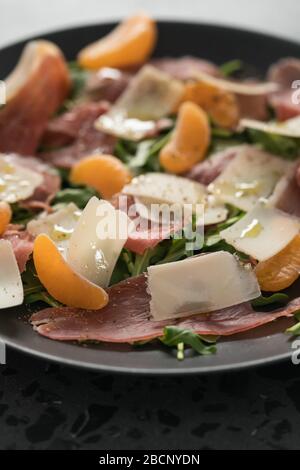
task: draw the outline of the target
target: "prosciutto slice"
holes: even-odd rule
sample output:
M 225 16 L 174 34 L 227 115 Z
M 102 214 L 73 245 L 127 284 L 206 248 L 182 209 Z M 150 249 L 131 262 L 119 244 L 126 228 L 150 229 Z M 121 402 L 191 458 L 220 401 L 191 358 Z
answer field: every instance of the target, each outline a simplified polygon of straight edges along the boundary
M 115 146 L 116 140 L 114 137 L 104 133 L 94 128 L 94 119 L 87 119 L 82 125 L 75 140 L 69 145 L 60 149 L 40 153 L 39 157 L 45 161 L 50 163 L 57 167 L 69 169 L 78 161 L 82 158 L 93 153 L 112 154 Z
M 213 181 L 224 171 L 227 165 L 236 155 L 240 147 L 238 146 L 236 147 L 231 147 L 216 153 L 205 160 L 195 165 L 185 176 L 190 179 L 198 182 L 205 185 L 209 185 Z
M 50 120 L 43 136 L 41 144 L 46 147 L 56 148 L 68 145 L 75 141 L 82 126 L 93 124 L 97 117 L 108 111 L 109 107 L 108 103 L 104 101 L 98 102 L 82 103 L 73 107 L 70 111 L 66 112 L 61 115 Z
M 165 227 L 159 224 L 152 221 L 151 226 L 151 236 L 150 233 L 150 227 L 143 230 L 140 230 L 139 228 L 130 234 L 126 242 L 125 247 L 126 248 L 133 252 L 141 255 L 148 249 L 153 248 L 159 244 L 163 240 L 169 238 L 171 234 L 175 231 L 175 227 Z
M 117 343 L 128 343 L 153 339 L 162 336 L 164 327 L 173 323 L 169 321 L 151 321 L 150 316 L 150 310 L 149 306 L 150 296 L 147 292 L 146 277 L 143 275 L 123 281 L 107 290 L 111 301 L 102 310 L 92 311 L 63 307 L 59 308 L 48 308 L 36 313 L 31 316 L 30 321 L 39 334 L 55 340 L 71 340 L 84 341 L 88 340 Z M 203 314 L 185 319 L 174 321 L 173 324 L 181 328 L 190 329 L 199 334 L 207 334 L 227 336 L 255 328 L 281 317 L 290 317 L 300 306 L 300 296 L 284 307 L 271 312 L 255 312 L 249 303 L 245 303 L 232 307 L 220 310 L 207 314 Z
M 135 222 L 135 228 L 129 235 L 124 247 L 133 252 L 142 255 L 147 249 L 156 247 L 161 241 L 170 237 L 170 235 L 183 228 L 183 223 L 176 222 L 176 224 L 164 225 L 153 221 L 146 221 L 137 213 L 131 216 L 130 209 L 135 203 L 135 198 L 121 194 L 116 194 L 110 202 L 115 208 L 126 212 L 130 219 Z
M 85 92 L 91 99 L 96 100 L 105 100 L 113 104 L 118 98 L 125 90 L 134 74 L 134 70 L 130 71 L 118 70 L 120 69 L 103 67 L 96 72 L 90 74 L 87 80 L 85 88 Z
M 20 272 L 22 272 L 25 270 L 26 264 L 33 250 L 34 237 L 25 230 L 20 230 L 19 226 L 15 226 L 11 225 L 4 233 L 1 238 L 10 241 L 12 245 L 13 249 L 18 265 Z
M 190 56 L 186 56 L 179 58 L 175 58 L 165 57 L 167 58 L 154 59 L 150 62 L 153 66 L 179 80 L 184 80 L 184 81 L 195 78 L 198 72 L 204 72 L 210 75 L 218 77 L 220 74 L 219 68 L 214 64 L 206 60 Z
M 41 40 L 37 40 L 28 43 L 25 47 L 17 65 L 6 80 L 7 102 L 0 110 L 0 152 L 15 152 L 26 156 L 34 154 L 39 145 L 41 137 L 47 125 L 48 120 L 61 105 L 68 95 L 70 90 L 71 84 L 68 68 L 60 49 L 53 43 Z
M 246 118 L 260 120 L 262 121 L 267 120 L 269 114 L 268 111 L 268 98 L 267 94 L 257 95 L 247 95 L 237 94 L 236 97 L 238 101 L 240 112 L 241 117 Z
M 281 178 L 277 184 L 273 193 L 269 200 L 272 205 L 284 212 L 288 213 L 297 217 L 300 217 L 300 184 L 299 176 L 300 178 L 299 170 L 300 172 L 299 163 L 292 166 L 288 174 Z
M 297 89 L 292 88 L 293 81 L 300 81 L 300 60 L 295 58 L 286 58 L 279 61 L 271 66 L 268 72 L 268 80 L 278 83 L 281 87 L 281 91 L 271 94 L 269 98 L 270 105 L 275 109 L 277 120 L 283 121 L 300 115 L 300 103 L 294 102 L 293 95 Z

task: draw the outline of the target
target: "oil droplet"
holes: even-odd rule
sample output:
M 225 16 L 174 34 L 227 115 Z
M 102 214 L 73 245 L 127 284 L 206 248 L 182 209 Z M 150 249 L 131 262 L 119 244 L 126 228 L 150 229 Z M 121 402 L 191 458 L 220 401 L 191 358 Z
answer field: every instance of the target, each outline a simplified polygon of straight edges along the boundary
M 235 183 L 235 187 L 236 193 L 235 191 L 235 196 L 239 198 L 241 197 L 258 194 L 261 184 L 262 183 L 257 180 L 255 180 L 251 182 L 239 182 Z
M 60 241 L 65 240 L 70 238 L 73 232 L 73 228 L 69 229 L 68 229 L 57 224 L 55 224 L 52 231 L 51 232 L 51 238 L 56 241 Z
M 9 163 L 4 162 L 3 165 L 3 172 L 7 174 L 9 174 L 10 172 L 10 174 L 15 172 L 15 168 L 14 165 L 13 165 Z
M 211 183 L 207 189 L 215 194 L 215 195 L 220 196 L 224 195 L 233 196 L 239 198 L 250 196 L 257 195 L 261 192 L 262 186 L 262 182 L 258 180 L 251 181 L 247 182 L 235 181 L 231 182 L 224 180 L 220 180 L 217 184 Z
M 261 232 L 263 230 L 263 226 L 261 224 L 257 219 L 253 219 L 249 225 L 242 231 L 240 238 L 254 238 L 258 236 Z

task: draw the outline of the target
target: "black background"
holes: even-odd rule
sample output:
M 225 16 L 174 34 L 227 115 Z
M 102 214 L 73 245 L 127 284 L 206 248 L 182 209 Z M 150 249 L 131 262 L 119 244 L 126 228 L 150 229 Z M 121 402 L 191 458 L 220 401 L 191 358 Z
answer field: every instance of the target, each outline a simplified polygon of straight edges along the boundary
M 176 378 L 135 378 L 131 376 L 101 374 L 45 362 L 17 352 L 9 350 L 7 356 L 7 366 L 0 366 L 0 449 L 121 449 L 126 450 L 143 449 L 300 449 L 300 367 L 287 362 L 272 366 L 225 374 Z

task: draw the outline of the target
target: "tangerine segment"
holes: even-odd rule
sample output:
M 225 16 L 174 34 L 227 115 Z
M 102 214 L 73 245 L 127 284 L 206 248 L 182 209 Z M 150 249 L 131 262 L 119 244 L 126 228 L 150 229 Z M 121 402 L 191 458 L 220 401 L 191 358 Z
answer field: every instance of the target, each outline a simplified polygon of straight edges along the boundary
M 122 68 L 131 66 L 145 62 L 150 55 L 156 43 L 157 33 L 156 24 L 150 17 L 145 14 L 139 14 L 129 18 L 124 21 L 105 37 L 87 46 L 81 50 L 78 56 L 79 63 L 83 68 L 92 69 L 98 69 L 102 67 L 109 67 Z
M 46 234 L 40 234 L 35 240 L 34 244 L 33 255 L 34 263 L 39 279 L 46 289 L 55 299 L 64 304 L 71 307 L 96 310 L 104 307 L 108 302 L 108 294 L 100 287 L 92 283 L 75 272 L 67 263 L 52 240 Z
M 267 291 L 274 292 L 282 290 L 290 286 L 299 277 L 300 271 L 300 234 L 298 234 L 283 250 L 268 260 L 258 263 L 255 268 L 255 272 L 260 286 L 262 290 Z
M 179 174 L 188 171 L 198 162 L 204 158 L 210 142 L 210 128 L 207 114 L 199 106 L 192 102 L 185 102 L 180 105 L 175 129 L 170 141 L 163 147 L 160 153 L 160 163 L 165 170 L 171 173 Z
M 232 93 L 221 89 L 212 84 L 205 82 L 199 81 L 197 82 L 190 82 L 186 84 L 183 101 L 191 101 L 202 107 L 211 117 L 215 124 L 221 127 L 228 128 L 234 128 L 238 123 L 240 115 L 239 108 L 235 95 Z
M 12 216 L 12 212 L 10 206 L 7 202 L 3 201 L 1 201 L 0 204 L 0 235 L 2 235 L 5 231 L 7 227 L 11 220 Z
M 97 190 L 104 199 L 109 199 L 115 194 L 121 191 L 125 185 L 131 181 L 131 174 L 124 164 L 117 158 L 111 155 L 92 155 L 82 159 L 76 164 L 73 167 L 70 174 L 70 182 L 77 184 L 82 184 L 90 186 Z

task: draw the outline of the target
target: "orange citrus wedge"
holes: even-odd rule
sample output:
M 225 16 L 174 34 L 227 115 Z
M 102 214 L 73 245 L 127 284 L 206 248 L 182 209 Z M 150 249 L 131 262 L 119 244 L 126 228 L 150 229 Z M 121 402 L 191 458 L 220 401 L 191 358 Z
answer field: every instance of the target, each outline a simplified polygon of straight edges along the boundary
M 115 194 L 121 191 L 125 184 L 129 183 L 131 179 L 131 174 L 123 163 L 117 158 L 111 155 L 96 155 L 96 154 L 84 158 L 74 165 L 70 174 L 70 182 L 77 184 L 83 184 L 92 187 L 98 191 L 104 199 L 110 199 Z
M 300 235 L 297 235 L 283 250 L 268 260 L 258 263 L 255 268 L 255 272 L 260 286 L 262 290 L 267 291 L 274 292 L 282 290 L 290 286 L 299 277 L 300 271 Z
M 165 170 L 171 173 L 179 174 L 188 171 L 198 162 L 204 158 L 210 142 L 210 128 L 207 114 L 195 103 L 187 101 L 182 104 L 179 109 L 178 116 L 174 132 L 170 140 L 162 149 L 160 153 L 160 163 Z
M 12 216 L 12 212 L 10 206 L 7 202 L 1 201 L 0 204 L 0 235 L 2 235 L 5 231 L 7 227 L 10 222 Z
M 84 68 L 91 69 L 98 69 L 102 67 L 111 67 L 122 68 L 131 66 L 145 62 L 150 55 L 155 45 L 157 35 L 156 24 L 150 17 L 145 14 L 138 14 L 127 19 L 115 28 L 111 33 L 97 41 L 87 46 L 79 52 L 78 59 L 79 64 Z
M 221 127 L 228 128 L 234 128 L 238 123 L 240 115 L 239 108 L 235 95 L 229 91 L 223 90 L 212 84 L 200 81 L 197 82 L 190 82 L 185 85 L 185 92 L 182 101 L 191 101 L 202 107 L 211 117 L 214 123 Z
M 67 263 L 51 239 L 46 234 L 41 234 L 35 239 L 33 253 L 33 258 L 36 271 L 40 281 L 46 289 L 55 299 L 64 304 L 71 307 L 96 310 L 104 307 L 108 302 L 108 295 L 102 288 L 92 283 L 75 272 Z

